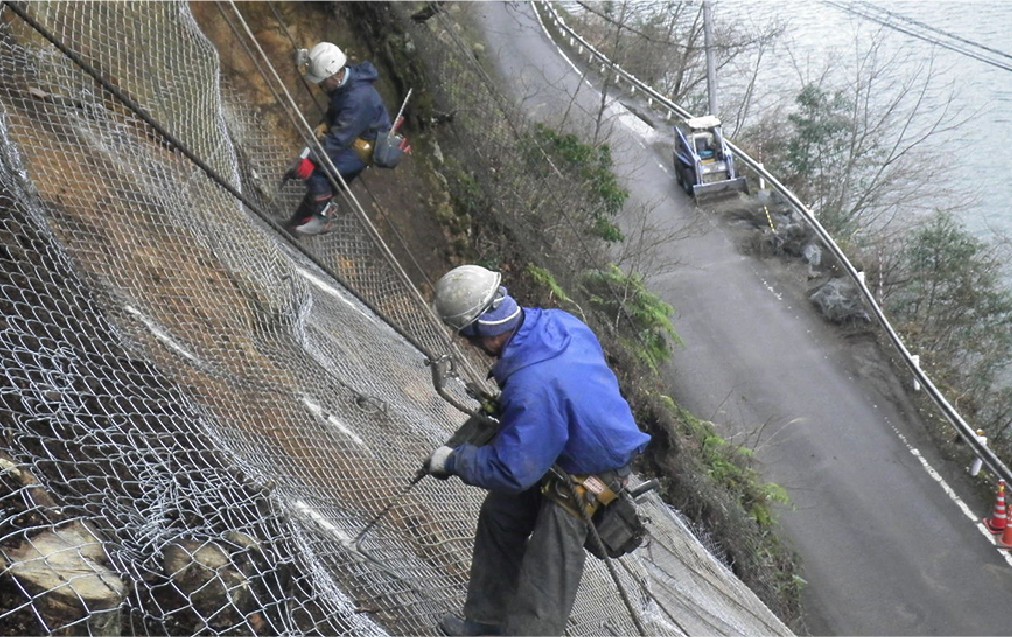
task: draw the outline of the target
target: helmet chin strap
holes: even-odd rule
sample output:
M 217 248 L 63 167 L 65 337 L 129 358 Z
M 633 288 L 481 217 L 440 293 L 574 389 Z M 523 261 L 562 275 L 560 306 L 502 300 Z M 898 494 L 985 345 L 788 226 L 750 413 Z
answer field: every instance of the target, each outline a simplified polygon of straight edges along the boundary
M 343 77 L 340 82 L 335 88 L 341 88 L 346 85 L 349 79 L 350 75 L 350 69 L 346 66 L 341 69 L 343 72 Z M 337 72 L 341 74 L 341 71 Z

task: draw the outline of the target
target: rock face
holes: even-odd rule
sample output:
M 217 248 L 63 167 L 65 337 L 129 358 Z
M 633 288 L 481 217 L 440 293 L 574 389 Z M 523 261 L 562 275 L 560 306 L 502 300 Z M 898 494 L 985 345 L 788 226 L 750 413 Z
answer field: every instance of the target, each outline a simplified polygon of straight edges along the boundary
M 173 620 L 195 634 L 208 630 L 227 634 L 259 633 L 264 620 L 256 610 L 259 606 L 254 590 L 254 583 L 250 578 L 256 575 L 254 561 L 259 562 L 260 552 L 254 540 L 238 532 L 229 532 L 225 539 L 217 540 L 190 538 L 180 538 L 167 545 L 163 551 L 163 571 L 168 581 L 165 594 L 161 596 L 172 608 L 184 609 Z
M 121 635 L 120 607 L 124 594 L 124 584 L 107 566 L 108 558 L 96 535 L 83 523 L 73 522 L 69 526 L 47 530 L 25 539 L 14 549 L 0 555 L 4 573 L 2 587 L 10 591 L 19 591 L 34 608 L 26 608 L 14 622 L 24 634 L 82 635 Z M 46 625 L 41 625 L 37 617 L 43 617 Z

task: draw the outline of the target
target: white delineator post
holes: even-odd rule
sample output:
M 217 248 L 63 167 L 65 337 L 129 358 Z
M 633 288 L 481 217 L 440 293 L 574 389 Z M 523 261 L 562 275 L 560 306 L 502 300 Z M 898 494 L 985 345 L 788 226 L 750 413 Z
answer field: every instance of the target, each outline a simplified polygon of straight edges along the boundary
M 971 466 L 968 470 L 971 476 L 977 476 L 982 468 L 982 458 L 978 456 L 973 462 Z M 982 429 L 976 429 L 976 438 L 983 446 L 987 446 L 988 440 Z
M 920 391 L 921 387 L 920 382 L 915 375 L 913 382 L 913 387 L 914 391 Z M 919 362 L 919 355 L 912 355 L 911 359 L 916 368 L 920 371 Z

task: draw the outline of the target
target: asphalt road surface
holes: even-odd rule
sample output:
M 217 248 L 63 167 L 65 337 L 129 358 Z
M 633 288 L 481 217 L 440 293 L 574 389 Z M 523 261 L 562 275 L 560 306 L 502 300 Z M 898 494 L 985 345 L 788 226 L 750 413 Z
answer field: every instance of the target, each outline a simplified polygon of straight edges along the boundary
M 672 396 L 695 414 L 718 423 L 726 436 L 755 449 L 765 477 L 786 487 L 794 504 L 780 513 L 784 532 L 801 556 L 808 585 L 804 597 L 807 630 L 820 635 L 998 635 L 1012 632 L 1012 566 L 975 520 L 992 512 L 967 509 L 957 493 L 968 499 L 963 467 L 949 466 L 931 450 L 925 434 L 897 388 L 901 383 L 881 364 L 867 340 L 848 338 L 820 318 L 807 300 L 805 274 L 777 260 L 743 255 L 737 231 L 718 215 L 699 209 L 676 187 L 670 167 L 670 128 L 663 120 L 646 122 L 613 102 L 605 113 L 617 173 L 631 193 L 630 211 L 644 205 L 655 237 L 686 228 L 699 229 L 691 237 L 669 241 L 658 247 L 657 262 L 674 264 L 649 280 L 651 289 L 676 308 L 675 328 L 684 341 L 668 370 Z M 527 4 L 482 3 L 471 5 L 488 40 L 485 54 L 496 61 L 507 88 L 524 101 L 524 110 L 545 122 L 590 134 L 602 97 L 557 50 Z M 624 228 L 632 228 L 641 220 L 634 214 L 623 217 Z

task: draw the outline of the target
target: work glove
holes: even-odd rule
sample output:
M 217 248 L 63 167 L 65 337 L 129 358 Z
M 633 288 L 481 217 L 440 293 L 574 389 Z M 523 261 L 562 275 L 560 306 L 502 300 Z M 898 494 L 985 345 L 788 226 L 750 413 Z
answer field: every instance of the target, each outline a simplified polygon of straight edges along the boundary
M 286 181 L 294 179 L 305 181 L 311 176 L 316 166 L 312 160 L 307 158 L 297 158 L 285 173 L 282 180 L 282 184 Z
M 499 396 L 491 393 L 485 390 L 478 383 L 470 382 L 465 385 L 465 392 L 471 397 L 479 401 L 481 411 L 488 416 L 498 417 L 500 411 Z
M 310 158 L 302 158 L 293 166 L 293 174 L 295 178 L 305 181 L 309 179 L 316 167 L 315 163 Z
M 284 186 L 285 182 L 294 179 L 305 181 L 311 176 L 316 166 L 310 157 L 310 149 L 306 147 L 299 156 L 295 158 L 283 175 L 280 186 Z
M 438 479 L 445 480 L 449 478 L 451 474 L 447 468 L 447 461 L 455 449 L 444 445 L 436 449 L 429 458 L 424 461 L 422 471 L 426 474 L 431 475 Z
M 319 141 L 323 141 L 323 140 L 329 132 L 330 128 L 329 124 L 325 123 L 321 123 L 315 128 L 314 133 L 316 137 Z

